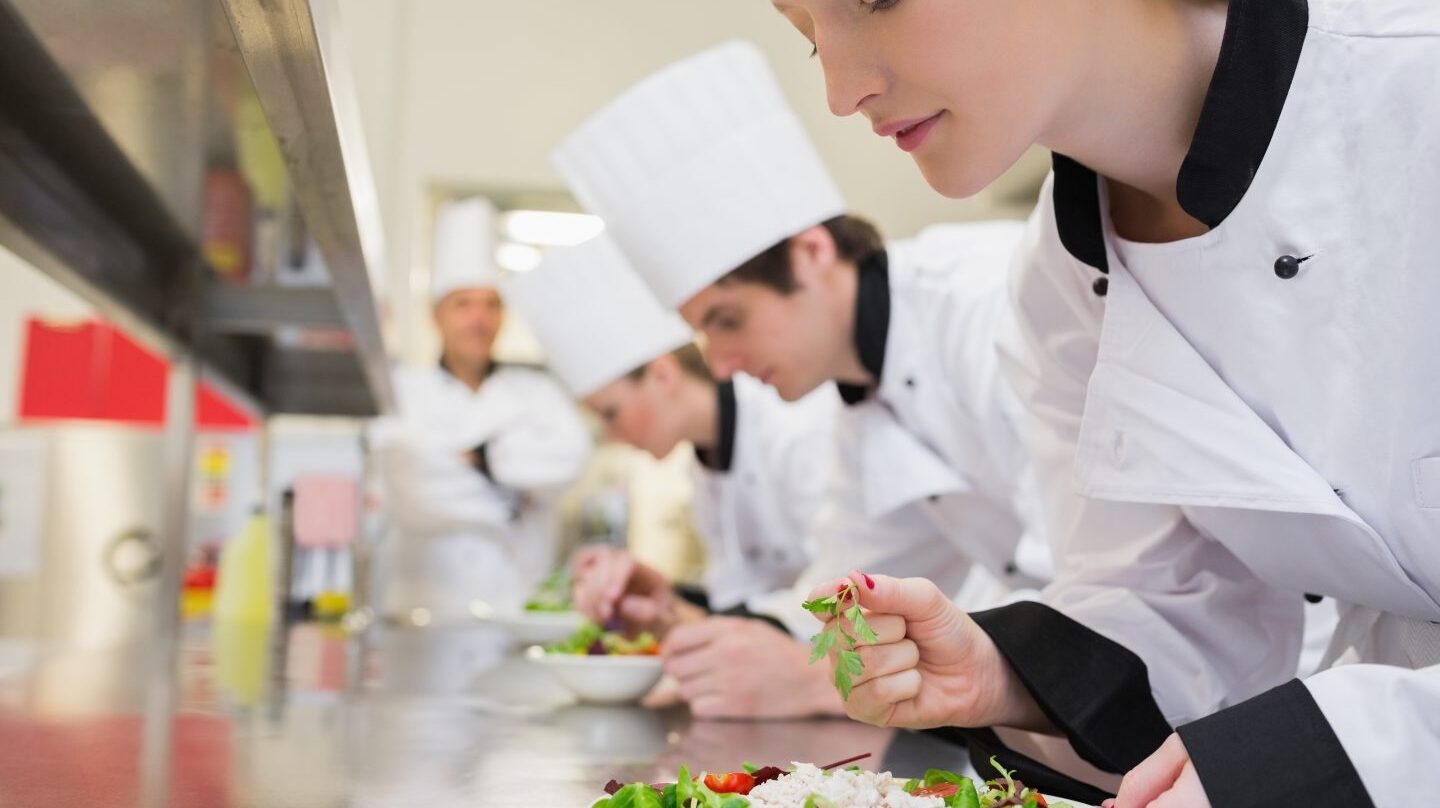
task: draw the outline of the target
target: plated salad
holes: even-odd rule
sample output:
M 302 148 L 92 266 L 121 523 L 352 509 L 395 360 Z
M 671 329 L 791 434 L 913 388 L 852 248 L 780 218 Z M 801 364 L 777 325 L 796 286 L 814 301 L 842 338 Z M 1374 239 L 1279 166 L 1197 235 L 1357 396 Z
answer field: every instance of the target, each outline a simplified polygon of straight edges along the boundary
M 797 763 L 786 769 L 772 766 L 758 767 L 748 764 L 741 771 L 722 774 L 702 773 L 693 777 L 685 766 L 680 768 L 676 783 L 654 784 L 635 783 L 624 785 L 612 780 L 605 789 L 609 797 L 595 803 L 594 808 L 1009 808 L 1073 808 L 1064 802 L 1048 802 L 1042 794 L 1025 786 L 992 758 L 991 763 L 1002 776 L 979 784 L 960 774 L 937 769 L 926 772 L 924 777 L 905 779 L 886 773 L 869 772 L 848 764 L 868 756 L 864 755 L 825 766 Z
M 609 631 L 592 622 L 586 622 L 566 640 L 543 647 L 546 653 L 582 656 L 653 656 L 659 654 L 659 643 L 656 636 L 646 631 L 632 637 L 619 632 Z

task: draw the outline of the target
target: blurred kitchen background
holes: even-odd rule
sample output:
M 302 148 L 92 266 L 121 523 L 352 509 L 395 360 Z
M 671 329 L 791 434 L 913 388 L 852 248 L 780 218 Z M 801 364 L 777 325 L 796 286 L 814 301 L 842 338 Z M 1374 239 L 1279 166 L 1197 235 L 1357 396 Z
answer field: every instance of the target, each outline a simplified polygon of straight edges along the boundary
M 183 792 L 176 804 L 207 805 L 204 767 L 174 766 L 164 749 L 241 746 L 203 718 L 217 704 L 265 710 L 261 692 L 275 668 L 241 664 L 278 642 L 288 672 L 321 701 L 351 686 L 366 664 L 344 636 L 382 618 L 367 600 L 385 527 L 366 473 L 366 420 L 394 406 L 387 369 L 395 362 L 434 363 L 438 350 L 428 294 L 435 211 L 448 200 L 485 195 L 499 208 L 496 261 L 510 273 L 532 269 L 547 248 L 589 238 L 599 223 L 579 213 L 547 160 L 556 143 L 601 103 L 657 67 L 734 36 L 760 43 L 848 199 L 896 238 L 938 221 L 1024 216 L 1047 167 L 1038 153 L 977 199 L 953 203 L 931 193 L 904 153 L 877 148 L 864 121 L 835 119 L 824 106 L 823 78 L 806 45 L 762 0 L 524 0 L 0 0 L 0 750 L 0 806 L 86 804 L 86 776 L 64 774 L 83 758 L 117 805 Z M 605 446 L 566 502 L 564 540 L 627 542 L 639 557 L 682 579 L 701 561 L 687 532 L 689 481 L 676 464 Z M 310 624 L 281 640 L 244 629 L 225 637 L 210 635 L 217 609 L 240 614 L 267 597 Z M 523 323 L 511 318 L 498 343 L 499 359 L 544 361 Z M 46 802 L 24 802 L 23 782 L 53 784 Z M 311 804 L 291 792 L 252 804 Z M 252 571 L 277 569 L 278 593 Z

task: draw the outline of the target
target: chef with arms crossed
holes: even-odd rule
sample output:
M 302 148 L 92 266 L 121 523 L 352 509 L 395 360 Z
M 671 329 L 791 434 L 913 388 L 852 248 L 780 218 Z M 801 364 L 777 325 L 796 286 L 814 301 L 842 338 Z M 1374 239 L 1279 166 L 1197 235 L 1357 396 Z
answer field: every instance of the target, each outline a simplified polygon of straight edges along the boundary
M 991 223 L 930 229 L 916 239 L 886 244 L 871 223 L 847 213 L 843 200 L 756 47 L 732 41 L 670 66 L 642 81 L 591 117 L 556 152 L 555 163 L 583 205 L 606 219 L 608 232 L 664 305 L 676 308 L 705 335 L 712 367 L 721 378 L 742 371 L 774 387 L 782 398 L 795 401 L 835 381 L 846 404 L 837 434 L 836 471 L 818 538 L 819 551 L 898 542 L 899 535 L 864 536 L 872 521 L 897 512 L 917 517 L 929 555 L 950 559 L 942 566 L 917 555 L 913 563 L 946 578 L 938 584 L 953 595 L 969 569 L 982 570 L 989 587 L 968 587 L 967 602 L 994 606 L 1008 591 L 1038 586 L 1048 576 L 1048 548 L 1040 531 L 1029 467 L 1018 432 L 1019 402 L 1001 378 L 995 340 L 1014 324 L 1005 287 L 1005 269 L 1020 241 L 1019 223 Z M 834 562 L 850 568 L 843 553 Z
M 886 630 L 865 656 L 869 678 L 846 706 L 853 716 L 896 726 L 1028 727 L 1056 734 L 1097 767 L 1127 773 L 1116 803 L 1122 808 L 1242 808 L 1287 802 L 1318 806 L 1397 805 L 1440 792 L 1440 510 L 1440 163 L 1440 6 L 1426 0 L 1168 2 L 1164 1 L 776 0 L 777 9 L 818 48 L 833 112 L 861 115 L 912 155 L 933 188 L 956 198 L 980 191 L 1035 142 L 1056 151 L 1014 285 L 1021 346 L 1035 357 L 1016 366 L 1057 543 L 1067 551 L 1044 601 L 965 615 L 923 581 L 880 578 L 860 596 Z M 1336 599 L 1343 611 L 1331 656 L 1352 662 L 1294 681 L 1305 593 Z
M 441 356 L 435 365 L 402 368 L 395 374 L 398 414 L 377 421 L 369 436 L 381 494 L 392 531 L 383 548 L 385 572 L 384 610 L 403 615 L 422 608 L 436 621 L 471 620 L 477 611 L 517 611 L 555 564 L 555 503 L 564 489 L 578 478 L 591 451 L 590 437 L 574 405 L 553 378 L 539 369 L 494 361 L 493 344 L 506 315 L 493 256 L 495 210 L 487 200 L 477 198 L 450 203 L 441 209 L 437 222 L 431 292 L 435 322 L 441 338 Z

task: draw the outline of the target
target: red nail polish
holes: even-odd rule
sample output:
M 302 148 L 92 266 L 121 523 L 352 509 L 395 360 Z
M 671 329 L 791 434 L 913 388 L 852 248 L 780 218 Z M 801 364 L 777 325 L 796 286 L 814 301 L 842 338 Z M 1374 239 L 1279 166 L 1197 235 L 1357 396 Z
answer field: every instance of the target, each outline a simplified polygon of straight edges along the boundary
M 836 593 L 837 595 L 843 593 L 847 589 L 849 585 L 845 583 L 841 583 L 843 584 L 838 585 Z
M 862 577 L 866 584 L 869 589 L 874 590 L 875 588 L 875 583 L 873 579 L 867 574 L 862 573 Z

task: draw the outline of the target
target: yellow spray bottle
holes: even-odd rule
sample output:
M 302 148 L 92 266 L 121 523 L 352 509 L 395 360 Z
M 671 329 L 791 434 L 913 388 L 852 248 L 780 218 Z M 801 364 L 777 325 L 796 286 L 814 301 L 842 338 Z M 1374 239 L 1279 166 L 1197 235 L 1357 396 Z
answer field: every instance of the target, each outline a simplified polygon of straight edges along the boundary
M 263 686 L 266 660 L 266 642 L 276 607 L 272 577 L 270 532 L 269 522 L 262 510 L 257 509 L 239 535 L 227 542 L 220 555 L 213 627 L 213 645 L 218 685 L 237 703 L 247 705 L 256 703 Z
M 266 623 L 273 617 L 275 606 L 269 521 L 262 510 L 258 509 L 251 516 L 242 532 L 224 546 L 220 556 L 214 614 L 216 620 L 231 620 Z

